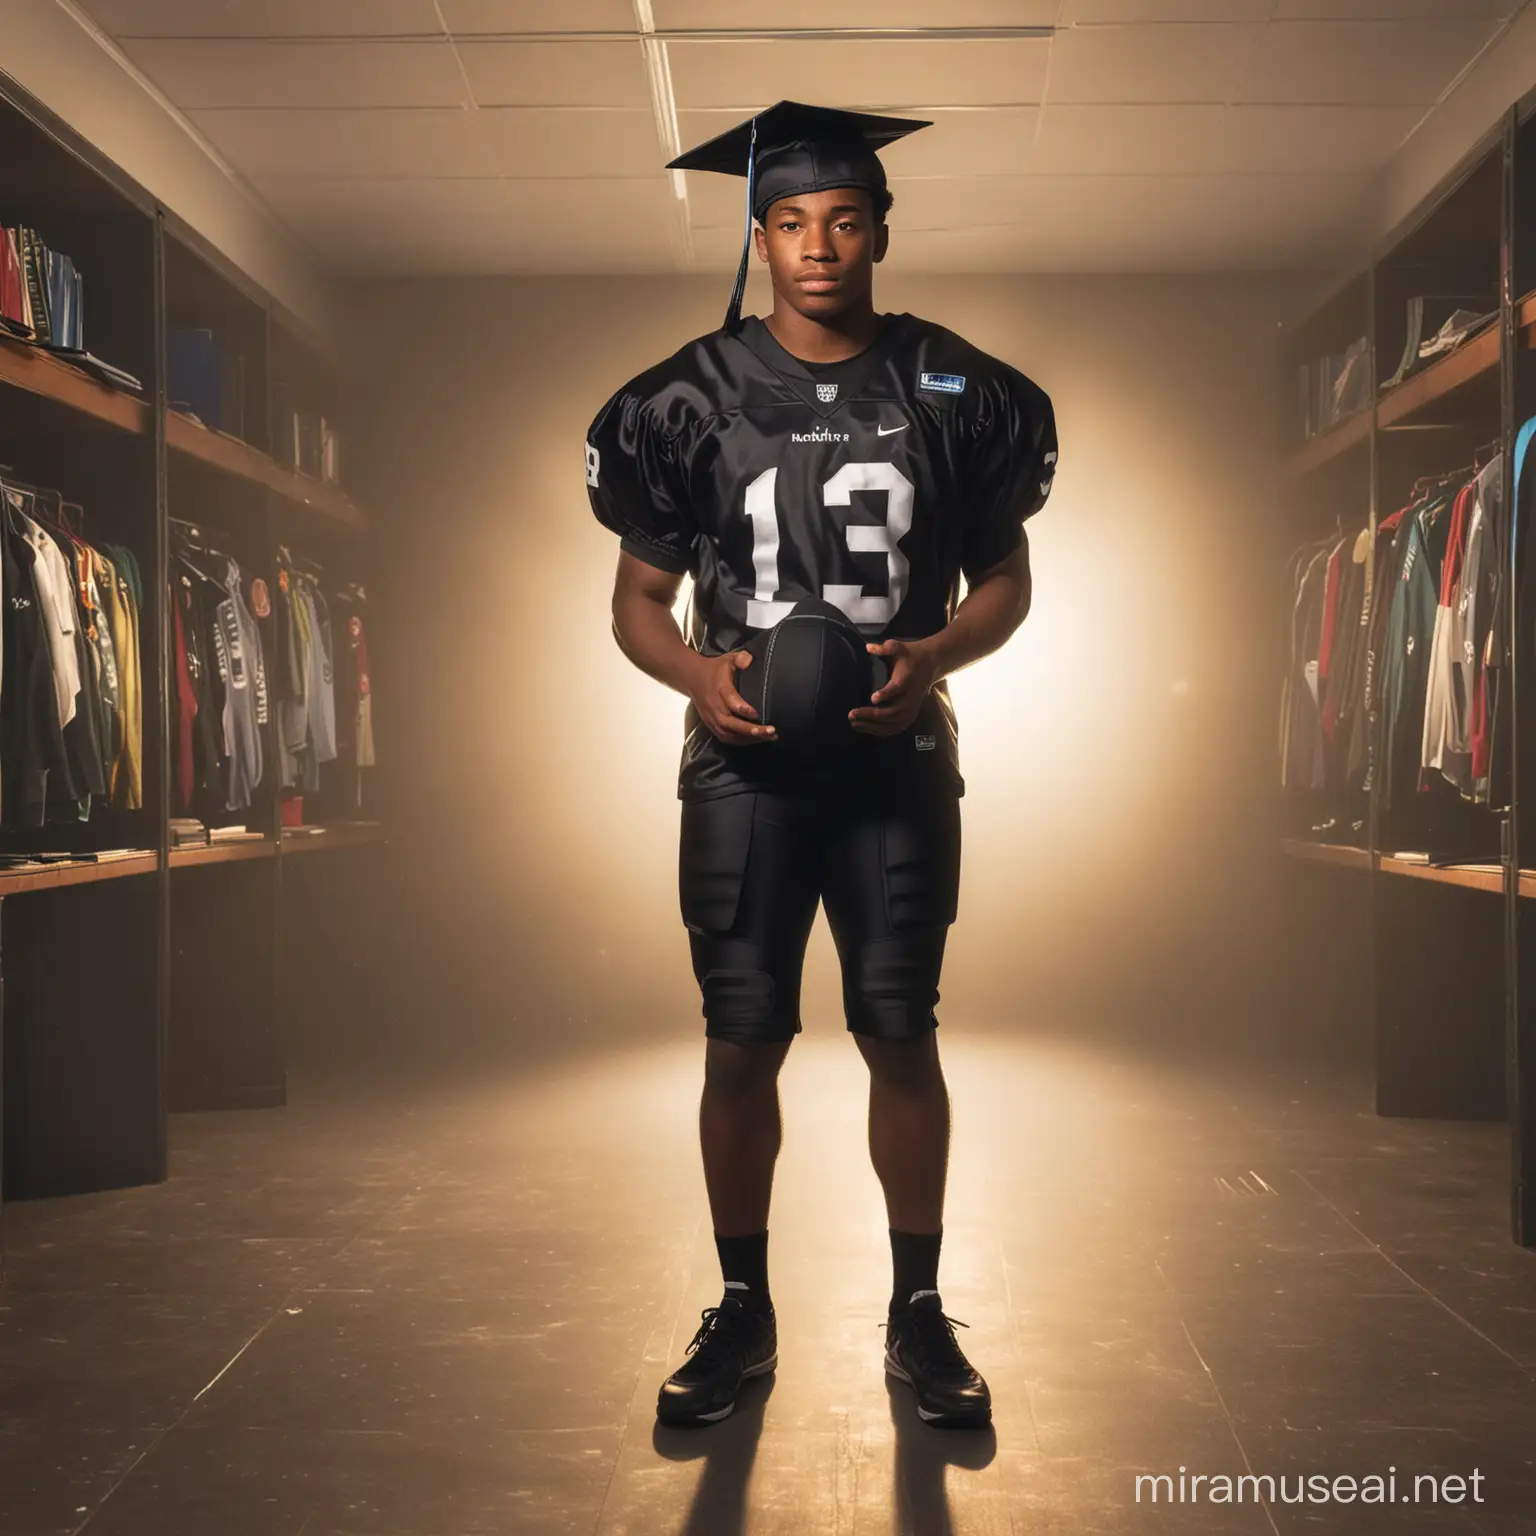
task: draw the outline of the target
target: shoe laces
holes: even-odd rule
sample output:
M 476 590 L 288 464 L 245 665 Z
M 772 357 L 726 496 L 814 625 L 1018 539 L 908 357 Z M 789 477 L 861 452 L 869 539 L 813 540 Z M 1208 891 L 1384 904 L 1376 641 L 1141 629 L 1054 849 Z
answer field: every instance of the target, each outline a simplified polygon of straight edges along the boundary
M 746 1309 L 740 1301 L 729 1300 L 718 1306 L 707 1308 L 701 1314 L 701 1324 L 684 1352 L 691 1355 L 698 1351 L 709 1352 L 700 1354 L 700 1359 L 709 1358 L 709 1353 L 743 1349 L 749 1328 L 749 1320 Z
M 969 1376 L 972 1368 L 958 1342 L 954 1329 L 970 1325 L 944 1313 L 939 1305 L 920 1305 L 907 1309 L 903 1319 L 892 1318 L 886 1322 L 888 1347 L 895 1333 L 903 1333 L 905 1346 L 922 1363 L 928 1374 L 941 1378 L 959 1378 Z

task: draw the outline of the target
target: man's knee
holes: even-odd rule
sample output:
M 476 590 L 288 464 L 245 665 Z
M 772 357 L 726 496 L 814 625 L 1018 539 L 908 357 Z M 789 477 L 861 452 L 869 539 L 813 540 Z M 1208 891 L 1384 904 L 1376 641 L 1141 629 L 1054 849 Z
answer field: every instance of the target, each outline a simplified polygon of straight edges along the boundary
M 760 1043 L 740 1043 L 717 1037 L 707 1039 L 705 1077 L 706 1091 L 716 1098 L 743 1099 L 774 1085 L 791 1041 L 768 1041 Z
M 901 1039 L 875 1037 L 856 1033 L 854 1038 L 874 1080 L 889 1087 L 904 1090 L 924 1090 L 943 1080 L 935 1030 L 930 1028 L 921 1033 Z

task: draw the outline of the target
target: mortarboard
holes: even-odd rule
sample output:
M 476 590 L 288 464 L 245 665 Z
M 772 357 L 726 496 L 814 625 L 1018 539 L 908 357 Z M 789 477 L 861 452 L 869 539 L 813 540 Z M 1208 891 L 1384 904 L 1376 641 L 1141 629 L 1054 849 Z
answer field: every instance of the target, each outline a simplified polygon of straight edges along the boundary
M 747 178 L 747 217 L 741 258 L 725 322 L 727 330 L 738 330 L 750 252 L 751 226 L 773 203 L 792 195 L 838 187 L 858 188 L 874 196 L 886 188 L 886 174 L 876 150 L 932 123 L 928 121 L 870 114 L 783 101 L 670 161 L 667 169 L 704 170 Z

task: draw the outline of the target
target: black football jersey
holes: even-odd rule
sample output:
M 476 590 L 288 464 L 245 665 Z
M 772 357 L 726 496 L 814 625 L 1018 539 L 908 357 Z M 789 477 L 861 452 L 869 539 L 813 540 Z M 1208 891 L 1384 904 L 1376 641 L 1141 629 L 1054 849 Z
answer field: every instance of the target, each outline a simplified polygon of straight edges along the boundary
M 631 554 L 653 566 L 694 578 L 687 642 L 706 655 L 723 655 L 775 624 L 801 598 L 818 597 L 835 605 L 871 640 L 925 638 L 946 626 L 956 606 L 960 574 L 973 578 L 1011 555 L 1021 543 L 1023 522 L 1043 506 L 1055 474 L 1057 444 L 1050 398 L 1024 375 L 935 324 L 902 313 L 890 317 L 864 353 L 832 368 L 807 367 L 784 350 L 755 316 L 735 335 L 720 330 L 695 340 L 618 391 L 595 417 L 586 442 L 586 479 L 593 512 Z M 940 682 L 910 729 L 896 737 L 858 737 L 855 770 L 911 771 L 963 793 L 953 708 Z M 783 769 L 773 745 L 727 746 L 710 734 L 689 706 L 679 796 L 703 799 L 775 782 Z

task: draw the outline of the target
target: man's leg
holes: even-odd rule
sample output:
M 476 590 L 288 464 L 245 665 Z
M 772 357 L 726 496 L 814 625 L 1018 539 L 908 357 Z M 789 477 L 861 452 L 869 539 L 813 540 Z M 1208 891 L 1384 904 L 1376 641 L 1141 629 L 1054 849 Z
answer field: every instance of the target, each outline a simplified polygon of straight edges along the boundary
M 916 1038 L 892 1041 L 856 1033 L 855 1040 L 870 1070 L 869 1145 L 873 1166 L 882 1186 L 890 1227 L 898 1232 L 936 1235 L 941 1230 L 950 1136 L 950 1101 L 939 1057 L 936 1032 L 929 1030 Z
M 799 1002 L 802 959 L 818 901 L 815 847 L 806 840 L 794 807 L 763 793 L 746 794 L 684 805 L 680 868 L 681 900 L 706 1020 L 706 1070 L 699 1114 L 701 1152 L 724 1288 L 720 1307 L 708 1309 L 688 1352 L 691 1358 L 662 1384 L 657 1415 L 667 1424 L 697 1427 L 729 1416 L 745 1379 L 772 1371 L 776 1362 L 776 1331 L 767 1276 L 767 1220 L 781 1129 L 777 1086 L 779 1070 L 799 1025 Z
M 952 1321 L 942 1311 L 937 1279 L 950 1130 L 950 1105 L 937 1050 L 935 1005 L 948 927 L 955 917 L 960 848 L 959 806 L 952 798 L 881 790 L 852 818 L 827 850 L 824 902 L 842 963 L 846 1020 L 871 1071 L 869 1136 L 871 1156 L 886 1198 L 893 1262 L 893 1287 L 887 1325 L 886 1371 L 914 1388 L 919 1415 L 927 1422 L 946 1427 L 980 1427 L 991 1421 L 989 1388 L 958 1346 Z
M 766 1232 L 774 1170 L 782 1136 L 778 1075 L 789 1048 L 789 1041 L 746 1045 L 712 1037 L 706 1044 L 705 1080 L 700 1107 L 700 1141 L 713 1226 L 717 1236 L 733 1237 Z

